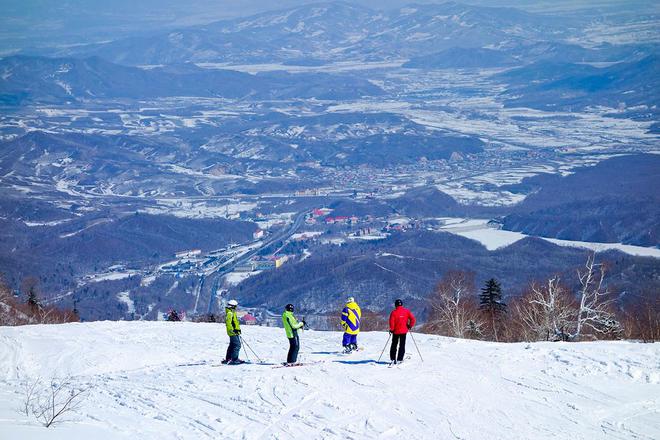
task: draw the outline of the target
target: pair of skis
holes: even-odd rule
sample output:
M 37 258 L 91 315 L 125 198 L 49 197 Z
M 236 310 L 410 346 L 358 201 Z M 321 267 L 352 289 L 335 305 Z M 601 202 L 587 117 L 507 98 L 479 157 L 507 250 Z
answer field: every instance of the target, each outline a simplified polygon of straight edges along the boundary
M 361 346 L 356 349 L 355 349 L 348 351 L 344 350 L 337 353 L 337 354 L 342 355 L 350 355 L 358 351 L 363 351 L 365 348 L 362 346 Z
M 322 361 L 312 361 L 310 362 L 305 362 L 287 363 L 285 362 L 279 365 L 276 365 L 272 368 L 287 368 L 305 366 L 313 365 L 318 364 L 324 362 Z
M 315 364 L 320 363 L 320 361 L 312 362 L 307 362 L 285 363 L 279 364 L 263 362 L 259 362 L 255 363 L 255 362 L 246 361 L 242 363 L 227 364 L 223 364 L 211 365 L 217 367 L 225 366 L 244 365 L 257 365 L 272 366 L 272 368 L 288 368 L 293 367 L 306 366 Z
M 243 362 L 237 363 L 222 363 L 211 366 L 217 367 L 224 366 L 230 366 L 251 365 L 277 365 L 273 363 L 264 362 L 260 362 L 244 361 Z
M 408 355 L 404 357 L 404 360 L 400 361 L 390 361 L 389 365 L 388 363 L 388 368 L 399 367 L 404 366 L 402 365 L 408 364 L 410 359 L 411 359 L 411 356 Z

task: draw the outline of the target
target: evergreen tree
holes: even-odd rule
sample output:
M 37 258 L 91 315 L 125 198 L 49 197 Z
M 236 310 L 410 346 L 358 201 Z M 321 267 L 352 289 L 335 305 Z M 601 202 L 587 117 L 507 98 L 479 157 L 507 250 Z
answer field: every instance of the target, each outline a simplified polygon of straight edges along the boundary
M 497 322 L 502 314 L 506 313 L 506 305 L 502 299 L 502 292 L 500 284 L 493 278 L 492 278 L 486 282 L 485 287 L 481 289 L 481 294 L 479 295 L 480 305 L 480 309 L 488 315 L 493 332 L 495 341 L 498 341 L 497 326 Z
M 39 281 L 36 277 L 28 276 L 21 281 L 20 291 L 26 296 L 26 303 L 31 313 L 37 313 L 41 307 L 38 292 L 38 287 Z
M 32 310 L 35 311 L 39 309 L 40 305 L 38 296 L 35 289 L 34 288 L 30 288 L 28 292 L 27 303 Z

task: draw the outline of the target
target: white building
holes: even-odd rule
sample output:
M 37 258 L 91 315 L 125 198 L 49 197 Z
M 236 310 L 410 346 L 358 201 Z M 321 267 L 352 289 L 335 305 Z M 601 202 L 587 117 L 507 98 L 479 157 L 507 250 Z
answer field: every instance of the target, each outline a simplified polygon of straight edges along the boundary
M 175 257 L 179 259 L 184 258 L 190 258 L 195 257 L 201 255 L 202 251 L 199 249 L 195 249 L 191 250 L 182 251 L 175 253 Z

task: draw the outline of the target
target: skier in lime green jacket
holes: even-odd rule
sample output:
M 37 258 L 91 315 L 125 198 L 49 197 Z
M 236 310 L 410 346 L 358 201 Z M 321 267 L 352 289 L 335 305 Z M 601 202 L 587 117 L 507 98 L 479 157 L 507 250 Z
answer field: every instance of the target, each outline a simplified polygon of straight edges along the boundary
M 305 321 L 298 322 L 293 314 L 294 308 L 293 304 L 287 304 L 284 312 L 282 316 L 283 325 L 289 342 L 289 349 L 286 364 L 295 364 L 297 361 L 297 357 L 300 345 L 297 330 L 302 329 L 305 325 Z
M 241 346 L 241 341 L 240 334 L 241 336 L 240 324 L 236 313 L 236 309 L 238 305 L 238 301 L 231 299 L 233 300 L 228 301 L 225 311 L 226 315 L 226 324 L 227 334 L 230 338 L 230 342 L 227 351 L 226 358 L 221 362 L 225 364 L 238 364 L 245 363 L 239 357 Z

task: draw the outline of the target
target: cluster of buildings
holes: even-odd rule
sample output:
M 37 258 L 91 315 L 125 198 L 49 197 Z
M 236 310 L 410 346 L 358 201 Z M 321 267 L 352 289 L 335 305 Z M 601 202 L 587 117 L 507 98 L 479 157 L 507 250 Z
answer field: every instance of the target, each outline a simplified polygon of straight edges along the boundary
M 161 266 L 160 270 L 165 273 L 170 273 L 179 276 L 184 273 L 190 271 L 199 269 L 201 266 L 201 262 L 184 261 L 181 261 Z
M 261 258 L 257 257 L 241 265 L 237 265 L 234 269 L 235 272 L 248 272 L 270 270 L 277 269 L 281 267 L 287 260 L 288 262 L 289 257 L 285 255 L 279 256 L 275 255 L 267 258 Z
M 199 249 L 191 249 L 193 250 L 189 250 L 181 251 L 174 254 L 177 259 L 192 258 L 200 256 L 203 252 Z
M 199 248 L 177 252 L 174 255 L 176 260 L 160 266 L 159 270 L 166 273 L 170 273 L 179 276 L 186 272 L 194 270 L 199 270 L 204 264 L 204 260 L 197 258 L 202 256 L 202 252 Z
M 299 190 L 294 192 L 295 196 L 319 196 L 326 195 L 328 194 L 318 189 L 306 189 L 304 190 Z
M 306 219 L 306 223 L 310 225 L 316 224 L 321 222 L 327 225 L 335 224 L 346 225 L 355 225 L 359 222 L 359 218 L 355 215 L 349 216 L 334 216 L 328 215 L 333 212 L 333 209 L 327 208 L 318 208 L 313 210 L 311 214 Z
M 424 222 L 420 220 L 408 220 L 404 221 L 396 221 L 390 222 L 385 226 L 383 227 L 382 232 L 390 232 L 394 231 L 403 232 L 411 230 L 417 230 L 425 228 Z
M 320 220 L 320 219 L 329 215 L 333 210 L 329 208 L 317 208 L 313 210 L 311 214 L 306 217 L 305 222 L 309 225 L 317 224 Z
M 325 224 L 348 224 L 353 225 L 357 224 L 359 220 L 357 216 L 337 216 L 335 217 L 329 216 L 324 219 Z
M 364 227 L 366 228 L 361 228 L 354 232 L 353 235 L 356 236 L 366 236 L 371 235 L 377 232 L 376 230 L 370 227 Z

